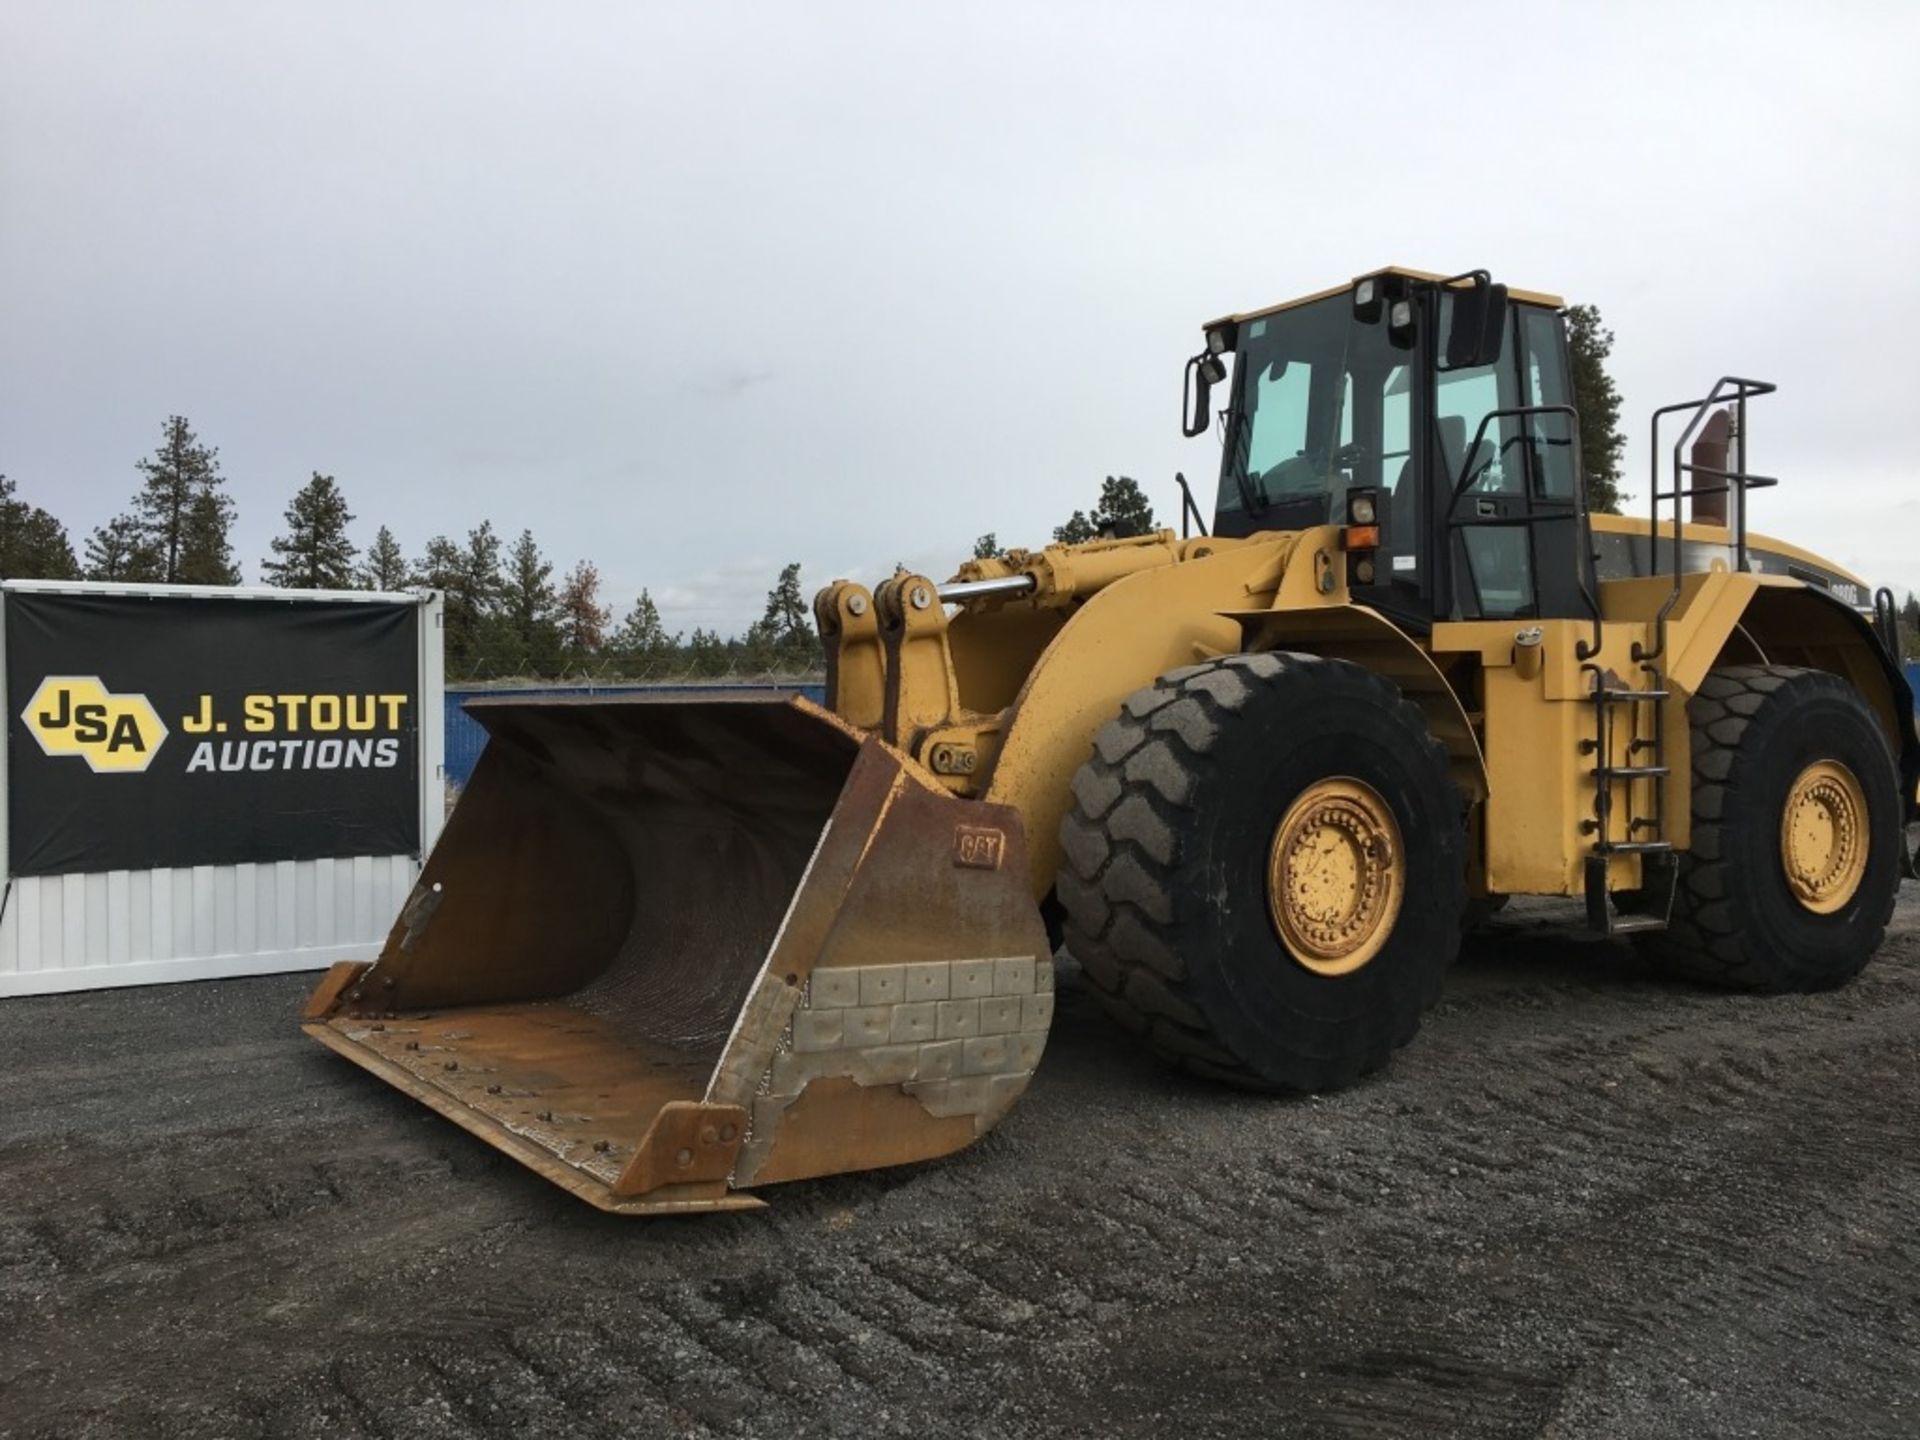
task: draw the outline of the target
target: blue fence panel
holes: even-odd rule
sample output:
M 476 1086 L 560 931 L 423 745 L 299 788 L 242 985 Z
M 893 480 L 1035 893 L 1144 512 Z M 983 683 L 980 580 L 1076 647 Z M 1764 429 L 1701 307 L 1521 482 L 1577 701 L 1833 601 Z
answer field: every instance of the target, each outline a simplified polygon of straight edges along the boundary
M 681 695 L 691 697 L 746 693 L 772 695 L 801 694 L 817 702 L 824 702 L 824 686 L 816 683 L 720 683 L 707 685 L 680 684 L 558 685 L 547 687 L 446 689 L 445 694 L 445 779 L 454 786 L 463 787 L 470 778 L 488 738 L 485 729 L 464 710 L 468 699 L 551 696 L 647 694 L 657 696 Z

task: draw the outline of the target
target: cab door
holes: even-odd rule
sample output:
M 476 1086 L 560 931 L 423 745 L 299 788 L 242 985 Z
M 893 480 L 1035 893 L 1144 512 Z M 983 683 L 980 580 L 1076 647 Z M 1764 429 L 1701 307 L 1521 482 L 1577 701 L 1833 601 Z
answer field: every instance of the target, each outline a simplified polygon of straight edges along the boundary
M 1510 308 L 1502 353 L 1488 365 L 1448 370 L 1435 365 L 1431 392 L 1433 493 L 1451 580 L 1445 592 L 1454 619 L 1565 618 L 1588 615 L 1581 582 L 1591 585 L 1591 556 L 1587 554 L 1578 493 L 1576 423 L 1572 415 L 1543 408 L 1571 404 L 1562 325 L 1555 311 L 1518 303 Z M 1438 306 L 1440 334 L 1445 334 L 1453 297 L 1442 295 Z

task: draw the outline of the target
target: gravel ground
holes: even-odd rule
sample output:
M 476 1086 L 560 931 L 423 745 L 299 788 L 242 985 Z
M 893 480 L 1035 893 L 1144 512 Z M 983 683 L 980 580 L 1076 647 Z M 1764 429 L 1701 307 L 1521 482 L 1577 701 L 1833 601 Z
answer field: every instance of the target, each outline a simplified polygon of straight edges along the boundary
M 647 1222 L 603 1217 L 297 1033 L 293 1017 L 310 975 L 0 1003 L 0 1434 L 37 1436 L 981 1435 L 1914 1436 L 1920 1425 L 1920 888 L 1909 883 L 1886 947 L 1858 983 L 1830 996 L 1730 998 L 1652 979 L 1622 946 L 1580 938 L 1564 910 L 1517 906 L 1471 945 L 1419 1040 L 1386 1074 L 1337 1097 L 1275 1102 L 1183 1081 L 1133 1052 L 1063 966 L 1060 1016 L 1030 1096 L 989 1140 L 945 1163 L 776 1189 L 767 1212 Z

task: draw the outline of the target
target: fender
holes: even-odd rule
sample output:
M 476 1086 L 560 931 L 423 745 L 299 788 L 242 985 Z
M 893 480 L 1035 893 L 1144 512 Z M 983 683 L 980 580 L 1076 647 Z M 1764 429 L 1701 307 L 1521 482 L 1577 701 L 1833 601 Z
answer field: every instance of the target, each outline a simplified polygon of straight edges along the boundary
M 1347 605 L 1231 612 L 1228 617 L 1241 624 L 1243 650 L 1295 650 L 1352 661 L 1393 681 L 1405 696 L 1420 707 L 1430 728 L 1449 753 L 1453 781 L 1468 805 L 1486 799 L 1490 780 L 1482 747 L 1465 708 L 1430 654 L 1391 621 L 1367 606 Z
M 1063 778 L 1073 776 L 1090 753 L 1095 733 L 1117 714 L 1126 697 L 1164 673 L 1240 649 L 1241 627 L 1224 613 L 1273 596 L 1287 568 L 1287 558 L 1316 531 L 1276 534 L 1270 542 L 1232 545 L 1170 565 L 1139 571 L 1100 589 L 1078 606 L 1039 656 L 1010 707 L 1001 746 L 980 798 L 1017 808 L 1024 823 L 1034 896 L 1042 900 L 1052 885 L 1059 858 L 1058 831 L 1073 794 Z
M 1920 734 L 1916 731 L 1914 692 L 1900 666 L 1883 650 L 1866 617 L 1819 588 L 1791 577 L 1717 570 L 1682 576 L 1681 595 L 1669 618 L 1667 672 L 1670 683 L 1689 696 L 1696 691 L 1710 669 L 1722 664 L 1781 664 L 1824 670 L 1845 680 L 1866 698 L 1885 732 L 1902 778 L 1903 801 L 1910 821 L 1920 814 L 1914 791 L 1920 783 Z M 1669 579 L 1657 577 L 1603 583 L 1601 590 L 1606 619 L 1649 618 L 1672 590 Z
M 1885 728 L 1900 771 L 1906 823 L 1920 820 L 1920 717 L 1916 717 L 1914 692 L 1902 667 L 1883 648 L 1865 616 L 1818 588 L 1796 580 L 1762 577 L 1740 625 L 1769 663 L 1795 665 L 1829 671 L 1843 678 L 1866 696 Z
M 1047 895 L 1058 863 L 1058 829 L 1073 796 L 1059 778 L 1075 774 L 1090 752 L 1095 735 L 1128 696 L 1170 670 L 1253 648 L 1294 648 L 1358 661 L 1391 677 L 1422 709 L 1452 758 L 1455 780 L 1469 801 L 1487 794 L 1487 768 L 1465 711 L 1433 661 L 1407 636 L 1374 611 L 1351 604 L 1338 566 L 1322 563 L 1338 550 L 1338 527 L 1276 534 L 1272 542 L 1244 544 L 1131 575 L 1093 594 L 1066 622 L 1034 664 L 1009 712 L 1005 737 L 981 798 L 1018 808 L 1024 822 L 1036 899 Z

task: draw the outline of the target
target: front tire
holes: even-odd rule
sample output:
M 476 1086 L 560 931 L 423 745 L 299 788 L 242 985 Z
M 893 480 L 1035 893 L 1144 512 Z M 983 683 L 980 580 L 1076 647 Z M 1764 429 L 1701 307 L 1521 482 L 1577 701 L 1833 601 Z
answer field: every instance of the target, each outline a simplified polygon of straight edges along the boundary
M 1383 1065 L 1416 1031 L 1457 951 L 1466 899 L 1462 801 L 1449 776 L 1448 757 L 1416 707 L 1385 679 L 1351 663 L 1301 653 L 1235 655 L 1167 674 L 1132 696 L 1095 738 L 1093 753 L 1075 777 L 1056 888 L 1066 912 L 1065 940 L 1105 1009 L 1162 1057 L 1189 1070 L 1253 1089 L 1334 1090 Z
M 1692 763 L 1692 828 L 1690 850 L 1681 855 L 1669 928 L 1642 941 L 1649 956 L 1676 974 L 1730 988 L 1777 992 L 1822 990 L 1845 983 L 1862 969 L 1882 940 L 1896 900 L 1901 843 L 1899 782 L 1883 732 L 1859 690 L 1828 672 L 1777 666 L 1731 666 L 1712 670 L 1688 705 Z

